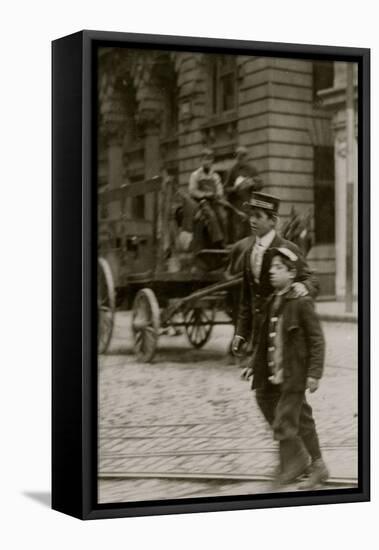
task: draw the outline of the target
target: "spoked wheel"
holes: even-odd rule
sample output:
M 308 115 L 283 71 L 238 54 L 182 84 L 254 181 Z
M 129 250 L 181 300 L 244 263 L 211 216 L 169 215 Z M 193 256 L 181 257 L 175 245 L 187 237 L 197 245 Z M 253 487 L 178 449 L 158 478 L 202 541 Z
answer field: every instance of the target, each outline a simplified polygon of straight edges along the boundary
M 160 312 L 158 302 L 153 291 L 148 288 L 144 288 L 137 293 L 133 303 L 132 322 L 132 328 L 134 339 L 134 352 L 138 360 L 144 362 L 150 362 L 154 357 L 158 342 L 160 319 Z
M 110 343 L 112 336 L 114 324 L 115 304 L 115 294 L 113 278 L 110 266 L 104 258 L 98 258 L 97 288 L 98 314 L 98 353 L 101 354 L 106 353 Z
M 215 317 L 215 308 L 207 309 L 201 306 L 197 306 L 187 310 L 184 314 L 185 329 L 189 341 L 195 349 L 199 349 L 205 345 L 209 339 L 212 331 Z

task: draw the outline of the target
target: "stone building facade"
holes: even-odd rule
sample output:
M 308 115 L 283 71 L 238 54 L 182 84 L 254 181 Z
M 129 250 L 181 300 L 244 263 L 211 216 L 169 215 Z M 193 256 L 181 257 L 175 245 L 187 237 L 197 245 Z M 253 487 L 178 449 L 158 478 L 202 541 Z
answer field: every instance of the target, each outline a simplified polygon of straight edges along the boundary
M 122 189 L 135 182 L 141 182 L 164 172 L 173 176 L 180 186 L 187 187 L 191 172 L 199 166 L 202 148 L 210 146 L 215 151 L 215 167 L 223 179 L 233 162 L 236 145 L 245 145 L 249 152 L 249 160 L 259 171 L 266 192 L 278 195 L 281 199 L 280 218 L 285 222 L 294 206 L 299 213 L 312 212 L 314 243 L 308 260 L 318 272 L 323 296 L 343 297 L 343 250 L 340 246 L 346 224 L 346 211 L 340 206 L 344 202 L 342 157 L 343 138 L 343 66 L 339 64 L 295 59 L 112 48 L 99 50 L 98 71 L 98 171 L 100 228 L 113 227 L 114 234 L 121 236 L 123 230 L 120 215 L 146 223 L 153 219 L 153 203 L 148 196 L 136 196 L 126 203 L 122 199 Z

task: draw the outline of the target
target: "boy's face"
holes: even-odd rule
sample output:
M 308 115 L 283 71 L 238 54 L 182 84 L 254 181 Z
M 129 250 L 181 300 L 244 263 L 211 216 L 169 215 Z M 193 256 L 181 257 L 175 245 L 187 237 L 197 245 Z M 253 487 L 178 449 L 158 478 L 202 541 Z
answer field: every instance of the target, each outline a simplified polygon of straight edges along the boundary
M 270 281 L 272 286 L 277 289 L 283 289 L 291 285 L 295 277 L 295 271 L 288 268 L 283 262 L 279 255 L 273 257 L 269 271 L 270 275 Z
M 205 170 L 208 171 L 211 169 L 213 162 L 213 157 L 208 156 L 204 156 L 202 160 L 202 165 Z
M 245 164 L 247 161 L 247 154 L 245 153 L 237 153 L 236 158 L 238 164 L 241 165 Z
M 264 210 L 255 208 L 250 211 L 249 219 L 250 227 L 253 233 L 255 233 L 258 237 L 262 237 L 270 231 L 275 227 L 275 220 L 270 217 Z

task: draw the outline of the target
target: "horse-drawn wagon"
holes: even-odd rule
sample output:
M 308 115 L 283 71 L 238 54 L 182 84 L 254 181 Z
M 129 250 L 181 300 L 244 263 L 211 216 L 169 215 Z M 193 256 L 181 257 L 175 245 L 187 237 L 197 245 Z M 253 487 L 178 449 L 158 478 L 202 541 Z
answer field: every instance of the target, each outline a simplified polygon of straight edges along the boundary
M 218 324 L 227 324 L 231 323 L 227 299 L 228 292 L 239 284 L 240 277 L 226 278 L 225 273 L 229 249 L 215 249 L 207 248 L 194 252 L 191 248 L 191 212 L 186 210 L 186 197 L 184 193 L 175 189 L 174 181 L 169 178 L 156 177 L 141 183 L 132 184 L 114 194 L 119 204 L 118 217 L 111 222 L 99 220 L 98 296 L 98 351 L 103 354 L 108 350 L 112 335 L 116 305 L 132 310 L 131 321 L 135 352 L 140 361 L 152 361 L 160 333 L 169 327 L 183 328 L 192 346 L 199 349 L 209 340 L 213 327 Z M 144 204 L 145 215 L 128 215 L 128 202 Z M 216 311 L 222 308 L 228 315 L 222 319 L 217 319 Z

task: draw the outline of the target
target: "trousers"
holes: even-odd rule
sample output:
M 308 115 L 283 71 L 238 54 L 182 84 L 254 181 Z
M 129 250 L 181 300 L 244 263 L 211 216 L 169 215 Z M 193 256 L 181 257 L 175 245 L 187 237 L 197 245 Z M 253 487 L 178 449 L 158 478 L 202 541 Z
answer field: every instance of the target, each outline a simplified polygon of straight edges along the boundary
M 225 210 L 223 206 L 215 201 L 205 201 L 200 206 L 194 218 L 194 242 L 197 244 L 196 249 L 211 247 L 216 244 L 219 245 L 224 244 L 227 231 L 227 219 Z
M 274 439 L 280 441 L 300 439 L 308 453 L 313 461 L 321 458 L 321 452 L 315 423 L 312 412 L 312 408 L 306 400 L 305 392 L 298 392 L 282 391 L 281 385 L 273 385 L 268 382 L 266 386 L 256 389 L 256 399 L 259 407 L 265 418 L 273 429 Z

